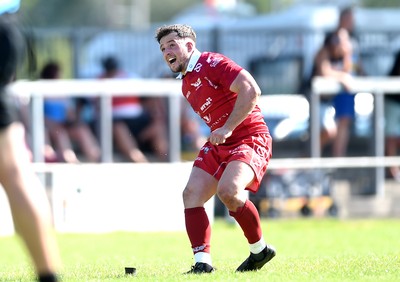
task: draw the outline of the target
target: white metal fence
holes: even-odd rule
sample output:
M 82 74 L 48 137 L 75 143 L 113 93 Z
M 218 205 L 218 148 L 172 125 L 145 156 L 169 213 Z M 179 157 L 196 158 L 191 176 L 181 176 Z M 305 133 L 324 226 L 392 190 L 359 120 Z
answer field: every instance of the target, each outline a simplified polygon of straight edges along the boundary
M 99 135 L 102 152 L 102 162 L 112 162 L 112 136 L 111 132 L 112 124 L 111 98 L 113 95 L 124 96 L 128 96 L 137 95 L 143 97 L 168 97 L 169 119 L 169 141 L 171 145 L 169 155 L 171 161 L 175 162 L 180 160 L 180 112 L 181 86 L 180 82 L 172 79 L 148 79 L 144 80 L 138 79 L 90 79 L 68 80 L 59 80 L 18 81 L 10 86 L 10 91 L 17 95 L 30 97 L 31 101 L 31 125 L 33 160 L 36 162 L 43 162 L 43 157 L 42 150 L 44 142 L 44 120 L 43 101 L 44 97 L 58 97 L 62 96 L 83 97 L 98 97 L 100 100 L 100 130 Z
M 181 82 L 171 79 L 136 79 L 104 80 L 88 79 L 86 80 L 60 80 L 18 81 L 10 86 L 10 91 L 16 95 L 30 97 L 32 107 L 31 114 L 33 162 L 39 163 L 43 162 L 42 150 L 44 142 L 44 131 L 43 98 L 61 96 L 90 97 L 100 97 L 100 141 L 102 148 L 102 162 L 112 162 L 111 112 L 111 95 L 134 95 L 150 97 L 159 96 L 167 97 L 169 102 L 169 123 L 170 161 L 177 162 L 181 161 L 180 133 Z M 336 168 L 353 168 L 362 167 L 376 168 L 376 191 L 378 196 L 384 196 L 384 168 L 389 166 L 400 165 L 400 157 L 384 157 L 384 95 L 400 93 L 400 80 L 395 78 L 377 77 L 355 78 L 353 92 L 368 92 L 373 94 L 375 98 L 374 111 L 374 122 L 375 130 L 374 141 L 375 145 L 374 156 L 364 157 L 321 158 L 319 134 L 320 130 L 319 117 L 320 95 L 335 95 L 341 86 L 331 79 L 317 78 L 313 81 L 310 107 L 311 115 L 311 158 L 272 159 L 269 166 L 270 170 L 285 168 L 289 169 Z
M 384 171 L 384 166 L 400 165 L 400 158 L 395 157 L 391 158 L 384 157 L 385 138 L 384 127 L 384 95 L 400 94 L 400 79 L 393 77 L 366 77 L 364 78 L 358 77 L 354 79 L 351 89 L 353 93 L 366 92 L 374 95 L 374 141 L 374 157 L 357 158 L 352 163 L 350 158 L 339 158 L 332 167 L 347 167 L 351 164 L 361 167 L 365 166 L 376 167 L 375 171 L 376 175 L 375 179 L 376 183 L 376 192 L 378 196 L 384 196 L 384 182 L 385 178 Z M 322 95 L 334 95 L 340 91 L 341 85 L 335 80 L 318 77 L 312 81 L 312 89 L 310 105 L 311 109 L 311 155 L 312 159 L 321 157 L 320 146 L 320 124 L 319 120 L 320 110 L 320 99 Z

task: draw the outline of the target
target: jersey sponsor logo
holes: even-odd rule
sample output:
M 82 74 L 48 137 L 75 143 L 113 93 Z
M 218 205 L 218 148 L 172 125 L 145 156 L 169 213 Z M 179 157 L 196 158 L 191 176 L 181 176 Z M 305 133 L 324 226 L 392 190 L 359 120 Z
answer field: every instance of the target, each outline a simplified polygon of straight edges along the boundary
M 209 97 L 208 97 L 203 105 L 201 105 L 200 109 L 203 113 L 204 112 L 210 107 L 212 103 L 212 99 Z
M 211 55 L 209 55 L 209 56 L 206 61 L 208 62 L 211 67 L 216 67 L 218 63 L 222 61 L 224 59 L 221 57 L 215 57 Z
M 229 113 L 226 113 L 224 114 L 214 122 L 210 125 L 210 128 L 212 128 L 221 122 L 221 121 L 229 116 Z
M 196 91 L 202 86 L 202 83 L 200 78 L 198 78 L 196 82 L 192 83 L 191 82 L 191 86 L 195 87 Z
M 208 125 L 211 121 L 211 115 L 209 114 L 202 117 L 202 118 Z
M 194 69 L 196 72 L 200 72 L 202 67 L 202 64 L 201 63 L 197 63 Z
M 214 88 L 214 89 L 218 89 L 216 88 L 219 86 L 215 85 L 214 84 L 208 77 L 204 77 L 208 82 L 210 86 Z
M 191 91 L 187 91 L 186 96 L 185 94 L 186 99 L 190 99 L 189 98 L 191 94 Z

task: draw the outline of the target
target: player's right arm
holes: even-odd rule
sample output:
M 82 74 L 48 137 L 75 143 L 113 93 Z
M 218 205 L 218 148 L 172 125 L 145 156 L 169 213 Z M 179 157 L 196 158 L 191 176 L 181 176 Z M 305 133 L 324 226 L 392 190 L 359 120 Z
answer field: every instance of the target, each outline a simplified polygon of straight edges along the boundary
M 230 87 L 230 91 L 237 93 L 237 98 L 233 109 L 228 118 L 223 126 L 211 132 L 209 140 L 213 144 L 221 144 L 225 142 L 227 138 L 231 136 L 233 131 L 239 124 L 243 122 L 246 118 L 253 110 L 257 103 L 258 98 L 261 94 L 261 90 L 255 80 L 248 71 L 242 69 L 232 83 Z

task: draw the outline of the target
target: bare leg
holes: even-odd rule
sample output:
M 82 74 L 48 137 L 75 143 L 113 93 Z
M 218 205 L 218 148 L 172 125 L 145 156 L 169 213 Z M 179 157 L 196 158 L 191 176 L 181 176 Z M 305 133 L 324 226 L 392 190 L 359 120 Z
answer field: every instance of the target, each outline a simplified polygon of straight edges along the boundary
M 71 142 L 67 131 L 64 127 L 65 126 L 58 124 L 54 123 L 50 124 L 49 122 L 47 123 L 48 127 L 49 137 L 54 143 L 57 151 L 61 154 L 62 160 L 68 163 L 79 163 L 79 161 L 74 151 L 73 150 Z
M 84 124 L 78 124 L 69 129 L 69 132 L 72 139 L 78 142 L 82 152 L 88 160 L 90 162 L 98 162 L 100 159 L 101 153 L 99 145 L 95 137 L 90 130 L 91 129 Z
M 327 129 L 322 129 L 321 133 L 320 134 L 320 146 L 321 152 L 323 151 L 325 147 L 331 143 L 335 138 L 337 134 L 337 128 L 331 128 Z
M 148 162 L 146 157 L 141 151 L 138 146 L 136 141 L 130 132 L 127 126 L 122 122 L 114 122 L 113 126 L 113 130 L 114 140 L 117 147 L 121 152 L 125 156 L 129 158 L 133 162 Z
M 54 237 L 50 206 L 45 191 L 36 175 L 32 170 L 29 160 L 29 154 L 24 149 L 24 130 L 21 124 L 15 123 L 0 132 L 0 182 L 3 186 L 7 195 L 10 205 L 16 231 L 23 239 L 30 254 L 38 274 L 45 274 L 56 273 L 60 266 L 60 258 L 55 236 Z
M 254 172 L 251 167 L 247 164 L 239 161 L 234 161 L 229 163 L 222 176 L 218 184 L 217 195 L 228 209 L 230 211 L 236 212 L 238 208 L 243 207 L 247 199 L 247 195 L 245 192 L 245 188 L 253 181 L 254 177 Z
M 144 106 L 150 114 L 152 121 L 150 125 L 142 132 L 138 138 L 142 142 L 149 142 L 152 146 L 152 148 L 160 161 L 168 161 L 168 152 L 169 148 L 168 139 L 167 126 L 166 119 L 167 121 L 166 98 L 148 98 L 141 101 Z
M 332 153 L 334 157 L 341 157 L 346 155 L 349 138 L 349 134 L 350 126 L 352 119 L 348 117 L 344 117 L 339 119 L 337 125 L 337 135 L 333 145 L 333 151 Z
M 397 154 L 397 149 L 399 146 L 400 138 L 396 137 L 387 137 L 386 140 L 386 155 L 389 156 L 396 156 Z M 398 166 L 393 166 L 395 167 L 390 167 L 389 170 L 392 177 L 396 180 L 400 181 L 400 167 Z
M 203 170 L 197 167 L 193 167 L 188 183 L 183 193 L 183 197 L 184 207 L 187 208 L 203 207 L 206 202 L 215 194 L 217 187 L 217 180 L 212 176 Z
M 166 161 L 168 158 L 168 137 L 166 129 L 166 126 L 163 121 L 159 120 L 155 120 L 153 123 L 140 134 L 140 140 L 143 142 L 150 142 L 154 150 L 158 157 L 162 161 Z

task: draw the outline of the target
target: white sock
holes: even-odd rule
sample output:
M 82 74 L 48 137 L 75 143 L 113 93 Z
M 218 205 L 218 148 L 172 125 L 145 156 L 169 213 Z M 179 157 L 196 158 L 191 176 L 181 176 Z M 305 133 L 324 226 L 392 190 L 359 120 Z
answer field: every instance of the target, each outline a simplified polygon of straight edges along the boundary
M 199 252 L 195 254 L 194 255 L 194 259 L 196 263 L 198 262 L 210 264 L 208 265 L 212 266 L 211 254 L 204 252 Z
M 261 238 L 258 242 L 251 244 L 249 244 L 250 252 L 254 254 L 258 254 L 259 253 L 267 246 L 262 236 Z

